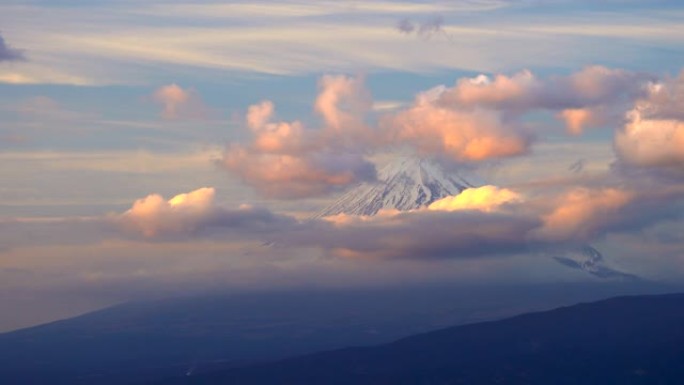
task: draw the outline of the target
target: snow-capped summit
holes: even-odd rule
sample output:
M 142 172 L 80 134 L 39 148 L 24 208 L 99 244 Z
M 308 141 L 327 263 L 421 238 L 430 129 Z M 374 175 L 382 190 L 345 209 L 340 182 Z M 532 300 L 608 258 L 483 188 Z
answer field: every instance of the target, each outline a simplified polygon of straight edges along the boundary
M 377 181 L 363 183 L 344 194 L 334 203 L 316 214 L 316 217 L 323 217 L 342 213 L 352 215 L 375 215 L 382 209 L 394 209 L 402 211 L 420 208 L 447 196 L 457 195 L 465 189 L 474 186 L 461 176 L 453 173 L 448 173 L 436 162 L 426 159 L 414 157 L 401 157 L 387 165 L 379 171 Z

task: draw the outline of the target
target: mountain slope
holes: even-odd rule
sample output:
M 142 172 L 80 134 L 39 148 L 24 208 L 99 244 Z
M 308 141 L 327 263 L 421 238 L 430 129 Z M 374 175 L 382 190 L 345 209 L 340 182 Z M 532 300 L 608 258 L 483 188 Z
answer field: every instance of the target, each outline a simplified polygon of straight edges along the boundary
M 373 215 L 382 209 L 396 209 L 401 211 L 419 208 L 447 196 L 456 195 L 465 189 L 473 186 L 461 176 L 446 172 L 435 162 L 425 159 L 413 157 L 400 157 L 383 168 L 378 174 L 378 181 L 371 183 L 363 183 L 347 192 L 331 205 L 317 213 L 316 217 L 323 217 L 342 213 L 353 215 Z
M 533 313 L 504 320 L 455 327 L 406 338 L 390 344 L 366 348 L 353 348 L 311 355 L 270 364 L 241 368 L 200 376 L 164 381 L 159 384 L 230 384 L 255 385 L 278 384 L 355 384 L 360 385 L 407 384 L 540 384 L 591 385 L 620 384 L 680 384 L 684 382 L 684 294 L 654 296 L 622 297 L 594 303 L 577 305 L 540 313 Z
M 65 385 L 102 385 L 139 384 L 147 381 L 191 372 L 197 374 L 229 367 L 344 347 L 385 343 L 410 335 L 453 325 L 489 320 L 555 306 L 608 297 L 621 293 L 661 293 L 671 288 L 639 282 L 617 282 L 600 284 L 511 286 L 501 287 L 483 286 L 466 288 L 457 284 L 346 290 L 314 289 L 286 292 L 192 297 L 124 304 L 70 319 L 8 333 L 0 334 L 0 384 Z

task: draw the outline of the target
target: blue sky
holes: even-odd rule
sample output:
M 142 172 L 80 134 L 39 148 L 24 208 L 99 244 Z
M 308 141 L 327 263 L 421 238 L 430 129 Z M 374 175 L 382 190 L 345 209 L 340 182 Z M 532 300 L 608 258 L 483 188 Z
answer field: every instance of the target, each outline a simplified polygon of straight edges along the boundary
M 679 237 L 682 181 L 684 116 L 676 112 L 683 101 L 684 7 L 678 1 L 546 1 L 542 0 L 394 1 L 231 1 L 4 1 L 0 5 L 0 223 L 0 290 L 8 294 L 0 309 L 29 303 L 24 314 L 0 324 L 8 328 L 142 296 L 144 292 L 192 291 L 218 287 L 249 291 L 265 280 L 275 288 L 303 284 L 364 285 L 406 280 L 481 279 L 485 281 L 582 280 L 539 256 L 552 247 L 572 247 L 589 242 L 599 246 L 621 267 L 654 280 L 675 281 L 681 278 L 684 247 Z M 379 167 L 398 150 L 439 157 L 447 168 L 475 170 L 486 183 L 525 197 L 524 202 L 474 211 L 505 216 L 512 223 L 544 223 L 524 236 L 529 252 L 482 259 L 359 258 L 345 259 L 339 248 L 355 255 L 361 252 L 337 239 L 334 246 L 299 238 L 308 215 L 366 177 L 367 167 Z M 244 253 L 262 242 L 264 227 L 224 225 L 235 217 L 267 221 L 271 235 L 299 240 L 303 248 L 283 242 L 287 250 Z M 199 190 L 196 202 L 179 211 L 164 202 L 174 196 Z M 47 292 L 70 305 L 62 309 L 36 310 Z M 556 218 L 572 214 L 583 231 L 554 228 Z M 135 202 L 158 193 L 163 199 L 142 213 L 135 211 Z M 567 169 L 580 160 L 583 167 L 577 175 Z M 651 209 L 648 214 L 635 208 L 636 201 Z M 371 231 L 384 231 L 387 224 L 378 222 Z M 369 263 L 384 276 L 367 273 Z M 427 218 L 436 223 L 460 219 Z

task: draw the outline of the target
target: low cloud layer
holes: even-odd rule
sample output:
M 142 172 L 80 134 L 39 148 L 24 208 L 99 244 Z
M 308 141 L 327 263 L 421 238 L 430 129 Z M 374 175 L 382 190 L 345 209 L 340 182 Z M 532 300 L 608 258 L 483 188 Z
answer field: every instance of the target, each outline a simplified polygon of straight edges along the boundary
M 215 192 L 213 188 L 204 187 L 190 192 L 177 195 L 167 200 L 159 194 L 151 194 L 146 197 L 135 201 L 129 210 L 112 218 L 122 231 L 129 234 L 137 235 L 150 239 L 161 238 L 175 239 L 196 234 L 201 231 L 212 228 L 233 228 L 241 233 L 252 232 L 258 233 L 272 225 L 294 221 L 286 217 L 276 215 L 267 210 L 245 205 L 231 210 L 220 206 L 215 203 Z
M 174 240 L 191 236 L 228 238 L 233 235 L 275 245 L 277 254 L 291 249 L 312 248 L 334 257 L 409 259 L 477 258 L 530 253 L 544 253 L 599 241 L 609 234 L 639 231 L 653 224 L 671 217 L 674 208 L 684 197 L 684 186 L 656 192 L 635 185 L 629 188 L 607 187 L 572 187 L 539 195 L 489 185 L 467 189 L 459 195 L 442 199 L 425 208 L 405 212 L 381 211 L 377 216 L 357 216 L 341 214 L 320 219 L 301 219 L 247 206 L 230 209 L 215 204 L 214 188 L 202 188 L 167 200 L 155 194 L 136 201 L 129 210 L 113 218 L 123 232 L 152 240 Z

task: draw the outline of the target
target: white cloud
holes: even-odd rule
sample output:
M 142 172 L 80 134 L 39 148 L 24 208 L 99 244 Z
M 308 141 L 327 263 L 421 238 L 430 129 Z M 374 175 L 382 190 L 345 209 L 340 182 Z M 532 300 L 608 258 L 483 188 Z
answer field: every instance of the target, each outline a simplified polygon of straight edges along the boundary
M 503 205 L 511 203 L 519 203 L 524 199 L 522 195 L 512 190 L 491 185 L 479 187 L 466 189 L 458 195 L 443 198 L 434 202 L 428 206 L 429 210 L 449 211 L 468 210 L 475 210 L 487 212 L 495 211 Z
M 651 84 L 646 95 L 635 102 L 633 109 L 627 113 L 627 121 L 622 129 L 617 131 L 615 137 L 615 146 L 618 157 L 621 161 L 630 166 L 668 169 L 679 173 L 684 163 L 684 71 L 676 78 L 667 78 Z

